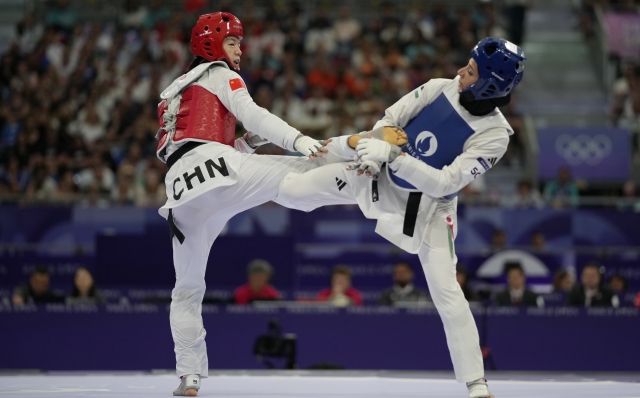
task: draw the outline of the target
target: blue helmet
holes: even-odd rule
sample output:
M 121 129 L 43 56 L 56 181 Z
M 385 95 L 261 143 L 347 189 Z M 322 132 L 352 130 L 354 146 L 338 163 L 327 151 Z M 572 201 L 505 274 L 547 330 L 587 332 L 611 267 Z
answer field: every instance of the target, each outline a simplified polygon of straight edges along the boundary
M 504 39 L 488 37 L 480 41 L 471 52 L 471 56 L 478 65 L 478 81 L 460 93 L 470 92 L 475 99 L 487 99 L 503 97 L 511 93 L 521 80 L 523 76 L 524 67 L 523 62 L 526 59 L 522 50 L 520 47 Z

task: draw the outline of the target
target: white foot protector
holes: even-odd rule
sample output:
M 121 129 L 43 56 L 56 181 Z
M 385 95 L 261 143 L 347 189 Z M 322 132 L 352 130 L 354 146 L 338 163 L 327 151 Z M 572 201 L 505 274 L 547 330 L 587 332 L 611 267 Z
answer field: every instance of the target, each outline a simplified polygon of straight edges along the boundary
M 199 375 L 184 375 L 181 379 L 181 383 L 177 389 L 173 391 L 173 396 L 197 396 L 200 386 L 200 379 Z
M 494 398 L 489 389 L 487 383 L 486 379 L 481 378 L 474 381 L 466 383 L 468 390 L 469 394 L 469 398 Z

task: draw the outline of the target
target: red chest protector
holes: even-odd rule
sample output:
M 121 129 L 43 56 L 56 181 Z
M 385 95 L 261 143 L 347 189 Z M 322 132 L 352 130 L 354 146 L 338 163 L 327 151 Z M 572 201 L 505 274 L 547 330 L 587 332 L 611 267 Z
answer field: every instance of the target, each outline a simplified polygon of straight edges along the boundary
M 199 85 L 192 85 L 183 91 L 180 98 L 179 108 L 174 116 L 169 114 L 168 101 L 164 99 L 158 106 L 158 114 L 160 126 L 158 141 L 157 153 L 160 159 L 164 160 L 165 151 L 169 138 L 174 142 L 192 141 L 205 142 L 217 142 L 234 147 L 236 123 L 236 118 L 220 101 L 218 97 Z M 173 128 L 167 125 L 172 124 L 175 117 L 175 131 L 171 134 Z

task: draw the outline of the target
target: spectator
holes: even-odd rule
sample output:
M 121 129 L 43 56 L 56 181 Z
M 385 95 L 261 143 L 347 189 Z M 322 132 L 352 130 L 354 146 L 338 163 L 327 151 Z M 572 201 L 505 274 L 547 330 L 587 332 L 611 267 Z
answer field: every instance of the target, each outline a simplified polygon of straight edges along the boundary
M 339 14 L 339 18 L 335 21 L 333 26 L 334 34 L 337 44 L 337 50 L 339 54 L 345 58 L 350 55 L 352 48 L 353 50 L 354 41 L 361 31 L 361 25 L 359 21 L 351 16 L 351 10 L 347 7 L 344 6 L 340 8 Z
M 619 274 L 613 274 L 609 280 L 609 288 L 617 295 L 626 292 L 628 286 L 627 283 L 626 278 Z
M 539 252 L 537 253 L 544 252 L 546 249 L 546 239 L 543 233 L 539 232 L 536 232 L 531 235 L 531 250 L 534 252 Z
M 508 32 L 508 36 L 510 41 L 519 46 L 522 45 L 524 35 L 526 11 L 529 6 L 529 0 L 506 0 L 506 14 L 509 21 Z
M 427 294 L 423 291 L 415 287 L 412 282 L 414 278 L 414 273 L 409 263 L 401 262 L 394 265 L 393 274 L 394 285 L 390 288 L 386 290 L 381 294 L 380 301 L 380 305 L 394 305 L 408 303 L 425 303 L 429 300 Z
M 602 278 L 599 264 L 591 263 L 584 267 L 581 274 L 581 285 L 576 285 L 569 294 L 568 305 L 572 306 L 587 307 L 594 307 L 598 306 L 609 307 L 613 307 L 617 308 L 619 305 L 619 300 L 612 290 L 607 287 L 602 287 Z
M 527 180 L 522 180 L 518 182 L 517 190 L 516 194 L 508 205 L 514 208 L 524 209 L 537 208 L 542 208 L 544 204 L 542 196 L 538 190 L 533 188 L 531 182 Z
M 47 24 L 63 30 L 69 31 L 75 26 L 77 22 L 77 18 L 76 11 L 69 6 L 69 0 L 57 0 L 55 4 L 49 11 L 46 16 L 46 20 Z
M 89 166 L 81 171 L 78 176 L 79 177 L 78 184 L 82 190 L 87 191 L 92 187 L 97 187 L 100 194 L 108 195 L 115 190 L 116 184 L 116 178 L 112 170 L 103 162 L 98 154 L 94 154 L 89 161 Z
M 489 248 L 489 252 L 493 254 L 502 251 L 506 249 L 507 237 L 507 233 L 503 230 L 498 230 L 493 233 L 492 238 L 491 244 Z
M 235 290 L 234 295 L 234 303 L 244 305 L 257 301 L 278 300 L 280 296 L 279 292 L 268 283 L 273 274 L 273 269 L 270 263 L 261 259 L 255 259 L 249 263 L 247 270 L 248 276 L 248 282 Z
M 464 294 L 466 301 L 471 302 L 478 301 L 478 298 L 475 292 L 469 287 L 468 282 L 468 271 L 465 266 L 461 264 L 457 264 L 456 269 L 456 278 L 459 285 Z
M 508 262 L 505 266 L 505 272 L 507 279 L 507 289 L 497 294 L 495 301 L 497 306 L 536 306 L 540 308 L 544 307 L 544 299 L 526 287 L 526 279 L 523 268 L 519 262 Z
M 331 287 L 323 290 L 318 293 L 317 298 L 318 301 L 325 301 L 341 307 L 352 305 L 358 306 L 362 305 L 363 301 L 360 292 L 351 286 L 351 272 L 349 268 L 345 266 L 339 265 L 333 268 L 331 280 Z
M 35 304 L 60 302 L 64 301 L 64 298 L 57 295 L 50 290 L 50 274 L 48 268 L 44 266 L 38 266 L 32 273 L 28 283 L 19 286 L 14 289 L 12 300 L 13 304 L 20 305 L 30 303 Z
M 67 304 L 101 304 L 105 303 L 104 298 L 96 288 L 93 277 L 89 270 L 84 267 L 81 267 L 76 270 L 71 294 L 66 300 Z
M 617 204 L 618 209 L 622 211 L 627 211 L 640 212 L 640 199 L 637 194 L 635 183 L 632 181 L 628 181 L 623 185 L 622 192 L 622 196 L 618 199 Z
M 555 273 L 553 281 L 553 292 L 559 292 L 568 293 L 572 290 L 573 286 L 573 279 L 571 274 L 565 270 L 560 270 Z
M 548 182 L 544 190 L 544 197 L 547 202 L 552 204 L 555 208 L 560 208 L 568 206 L 577 206 L 579 203 L 579 194 L 577 184 L 572 180 L 570 168 L 563 167 L 559 170 L 557 179 Z

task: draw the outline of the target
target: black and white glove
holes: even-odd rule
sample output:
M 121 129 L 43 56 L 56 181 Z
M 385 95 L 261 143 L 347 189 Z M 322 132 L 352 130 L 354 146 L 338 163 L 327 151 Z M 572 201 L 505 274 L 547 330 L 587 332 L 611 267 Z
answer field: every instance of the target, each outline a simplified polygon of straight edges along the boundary
M 324 141 L 319 141 L 305 135 L 300 134 L 295 140 L 293 145 L 294 149 L 304 155 L 304 156 L 311 157 L 315 156 L 322 157 L 322 152 L 326 152 L 326 149 L 324 149 L 325 143 Z
M 399 146 L 389 144 L 388 142 L 382 140 L 371 138 L 363 138 L 358 143 L 356 149 L 357 156 L 362 163 L 369 161 L 380 162 L 382 163 L 387 162 L 392 163 L 402 152 Z
M 370 160 L 360 162 L 354 162 L 347 165 L 347 170 L 356 170 L 358 176 L 363 175 L 363 174 L 367 177 L 371 178 L 374 180 L 378 180 L 382 166 L 382 162 L 378 162 Z
M 256 134 L 252 132 L 248 132 L 243 135 L 243 138 L 246 143 L 250 148 L 255 150 L 258 147 L 266 144 L 270 142 L 269 141 Z

